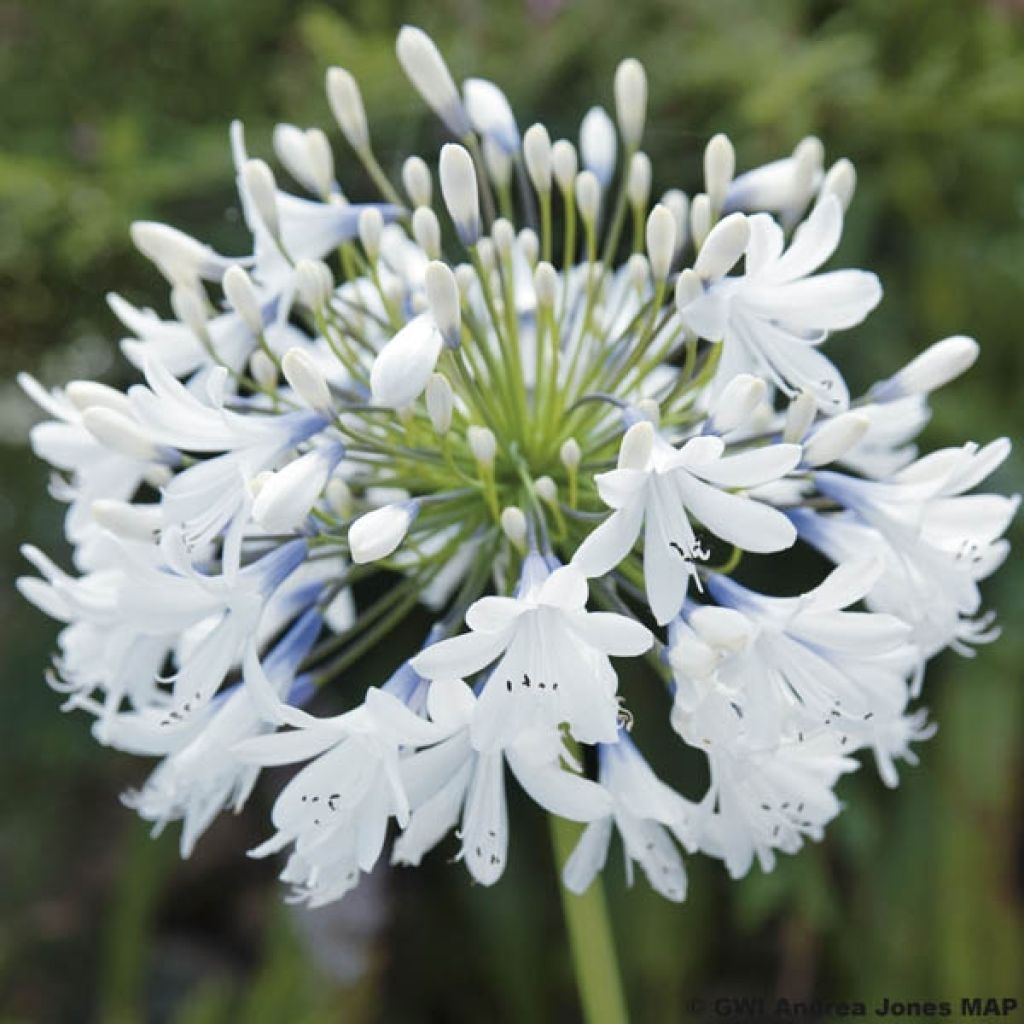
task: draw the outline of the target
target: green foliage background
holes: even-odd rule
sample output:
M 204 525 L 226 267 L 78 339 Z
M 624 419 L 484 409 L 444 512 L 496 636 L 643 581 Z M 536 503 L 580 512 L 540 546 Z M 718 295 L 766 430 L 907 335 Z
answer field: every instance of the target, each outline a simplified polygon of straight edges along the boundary
M 698 183 L 702 147 L 714 130 L 728 131 L 746 167 L 788 151 L 807 132 L 856 161 L 861 177 L 840 260 L 879 271 L 887 298 L 866 326 L 834 339 L 832 351 L 857 387 L 874 380 L 938 337 L 968 331 L 983 341 L 982 360 L 969 377 L 937 398 L 927 446 L 1021 435 L 1022 348 L 1018 334 L 1024 306 L 1024 7 L 1012 0 L 772 0 L 576 0 L 433 0 L 291 3 L 286 0 L 5 0 L 0 5 L 0 525 L 4 575 L 23 571 L 15 546 L 21 538 L 60 551 L 60 511 L 45 495 L 46 474 L 23 447 L 32 414 L 9 380 L 23 366 L 52 384 L 89 373 L 124 380 L 112 346 L 120 333 L 101 296 L 113 287 L 140 301 L 163 302 L 164 287 L 126 242 L 131 219 L 163 218 L 233 252 L 242 244 L 226 146 L 229 117 L 245 118 L 253 147 L 267 152 L 274 121 L 330 125 L 321 79 L 328 63 L 347 65 L 362 82 L 380 157 L 393 172 L 407 151 L 435 152 L 442 138 L 396 67 L 392 36 L 405 20 L 429 29 L 459 78 L 480 72 L 505 87 L 524 125 L 536 117 L 570 138 L 589 103 L 610 100 L 610 75 L 622 55 L 641 57 L 651 77 L 650 151 L 657 188 Z M 573 1020 L 576 1012 L 543 820 L 515 806 L 511 871 L 494 891 L 476 889 L 439 854 L 420 872 L 381 873 L 365 896 L 311 917 L 280 909 L 272 868 L 242 858 L 266 828 L 267 790 L 241 818 L 218 824 L 189 864 L 178 863 L 173 836 L 150 843 L 115 795 L 143 778 L 144 766 L 96 749 L 81 718 L 61 716 L 41 677 L 55 630 L 4 586 L 0 605 L 0 1020 L 135 1022 L 510 1021 Z M 636 1021 L 682 1020 L 691 996 L 784 994 L 819 999 L 1023 994 L 1021 765 L 1024 574 L 1015 558 L 986 589 L 1006 634 L 972 661 L 942 656 L 925 692 L 941 730 L 891 794 L 864 772 L 841 785 L 849 807 L 822 844 L 734 885 L 714 863 L 691 858 L 691 899 L 675 908 L 610 871 L 609 892 Z M 1019 454 L 995 481 L 1003 490 L 1022 490 Z M 352 181 L 342 141 L 336 139 L 342 180 Z M 660 750 L 659 769 L 687 784 Z

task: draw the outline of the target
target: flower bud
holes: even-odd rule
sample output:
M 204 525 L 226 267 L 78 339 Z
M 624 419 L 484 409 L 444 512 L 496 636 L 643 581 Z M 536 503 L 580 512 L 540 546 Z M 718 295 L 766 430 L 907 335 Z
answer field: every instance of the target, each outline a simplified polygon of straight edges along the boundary
M 551 156 L 553 175 L 562 191 L 567 192 L 572 188 L 578 171 L 578 157 L 575 148 L 572 143 L 564 139 L 558 139 L 552 146 Z
M 163 512 L 159 503 L 147 504 L 131 504 L 120 500 L 98 499 L 92 503 L 90 510 L 94 521 L 103 528 L 126 540 L 152 543 L 158 538 L 163 520 Z
M 631 286 L 643 295 L 647 287 L 650 279 L 651 268 L 648 259 L 640 253 L 634 253 L 629 258 L 627 265 L 627 275 Z
M 351 560 L 356 564 L 365 564 L 382 559 L 393 553 L 403 541 L 418 509 L 414 502 L 405 502 L 384 506 L 364 514 L 354 521 L 347 532 Z
M 513 111 L 505 94 L 491 81 L 471 77 L 463 82 L 463 95 L 466 112 L 474 130 L 483 138 L 489 138 L 509 156 L 518 150 L 520 142 L 518 128 Z
M 530 228 L 522 228 L 517 237 L 520 250 L 528 265 L 532 268 L 536 266 L 538 261 L 540 250 L 540 243 L 536 232 Z
M 507 538 L 520 551 L 525 551 L 528 526 L 524 513 L 518 507 L 508 506 L 501 511 L 500 518 L 500 525 Z
M 457 348 L 461 340 L 461 315 L 459 290 L 454 274 L 448 265 L 440 261 L 433 261 L 427 264 L 425 272 L 425 287 L 430 311 L 446 345 L 450 348 Z
M 372 402 L 377 405 L 397 410 L 412 404 L 423 392 L 440 356 L 443 339 L 431 316 L 420 315 L 403 326 L 394 337 L 384 345 L 374 360 L 370 378 Z
M 690 235 L 693 240 L 695 247 L 699 250 L 708 236 L 712 223 L 712 212 L 710 200 L 706 193 L 700 193 L 693 197 L 690 206 Z
M 732 143 L 726 135 L 719 133 L 712 137 L 704 152 L 704 166 L 705 188 L 713 211 L 720 211 L 724 204 L 728 190 L 735 173 L 735 153 Z
M 675 303 L 677 310 L 681 312 L 703 293 L 704 286 L 699 276 L 691 269 L 684 269 L 676 279 L 675 292 Z
M 534 481 L 534 489 L 538 497 L 544 502 L 550 506 L 555 506 L 557 503 L 557 486 L 554 480 L 549 476 L 545 475 Z
M 311 451 L 294 460 L 265 479 L 255 496 L 252 507 L 252 518 L 265 530 L 272 533 L 287 533 L 302 525 L 322 493 L 332 466 L 328 457 L 322 451 Z
M 318 129 L 302 130 L 291 124 L 278 124 L 273 131 L 273 146 L 278 158 L 292 176 L 310 191 L 324 197 L 330 193 L 334 177 L 333 155 L 325 135 Z
M 979 355 L 979 346 L 975 340 L 966 336 L 952 336 L 931 345 L 900 370 L 893 377 L 872 389 L 871 397 L 881 401 L 889 401 L 906 395 L 928 393 L 941 387 L 962 374 L 973 365 Z
M 556 301 L 559 278 L 558 274 L 553 265 L 545 261 L 538 263 L 534 273 L 534 287 L 538 304 L 549 309 L 553 308 Z
M 281 363 L 282 372 L 288 384 L 302 402 L 313 410 L 324 412 L 331 412 L 332 402 L 329 388 L 323 374 L 306 351 L 294 346 L 285 353 Z
M 263 349 L 256 349 L 249 358 L 249 373 L 258 386 L 266 391 L 271 391 L 276 388 L 278 376 L 278 369 L 275 363 Z
M 815 417 L 817 410 L 817 403 L 814 395 L 808 391 L 801 391 L 790 403 L 787 409 L 783 434 L 783 441 L 787 443 L 797 443 L 802 441 Z
M 249 275 L 242 267 L 236 265 L 228 268 L 222 280 L 222 287 L 229 303 L 253 334 L 260 335 L 264 328 L 262 311 L 260 301 Z
M 349 486 L 341 476 L 335 475 L 328 482 L 324 491 L 324 497 L 331 512 L 342 521 L 347 521 L 351 516 L 353 504 L 353 497 Z
M 601 187 L 595 174 L 586 169 L 577 176 L 575 184 L 576 203 L 581 218 L 589 227 L 596 223 L 600 205 Z
M 137 221 L 132 223 L 130 232 L 133 243 L 140 253 L 156 265 L 165 278 L 172 284 L 193 284 L 197 277 L 209 277 L 211 269 L 222 263 L 211 248 L 175 228 L 157 222 Z
M 318 311 L 327 303 L 334 291 L 334 281 L 330 268 L 322 261 L 303 259 L 296 265 L 296 285 L 300 300 L 313 311 Z
M 711 422 L 716 432 L 724 434 L 736 429 L 747 422 L 766 396 L 767 386 L 763 379 L 744 373 L 739 373 L 729 381 L 713 405 L 711 411 Z
M 496 187 L 503 189 L 507 187 L 511 179 L 512 165 L 512 159 L 501 146 L 489 137 L 485 137 L 483 141 L 483 148 L 484 162 L 489 177 Z
M 516 240 L 515 230 L 511 222 L 502 217 L 495 220 L 491 230 L 491 237 L 497 252 L 503 260 L 510 257 Z
M 361 243 L 370 263 L 375 264 L 379 256 L 381 240 L 383 229 L 383 218 L 380 210 L 375 207 L 366 207 L 360 212 L 358 222 L 358 232 Z
M 570 437 L 560 446 L 560 459 L 563 465 L 571 472 L 576 470 L 579 466 L 582 459 L 582 452 L 578 441 L 574 438 Z
M 661 201 L 672 213 L 676 221 L 676 256 L 682 250 L 686 243 L 689 231 L 689 199 L 685 192 L 678 189 L 671 189 L 664 194 Z
M 804 444 L 802 461 L 808 467 L 819 467 L 834 462 L 862 440 L 870 425 L 870 419 L 862 413 L 851 411 L 827 420 Z
M 411 156 L 404 161 L 401 174 L 404 187 L 412 203 L 414 208 L 430 206 L 432 198 L 432 180 L 430 171 L 426 162 L 420 156 Z
M 445 61 L 433 41 L 421 29 L 405 25 L 398 34 L 396 45 L 397 56 L 406 74 L 423 99 L 443 121 L 455 137 L 461 138 L 470 131 L 470 123 Z
M 552 167 L 552 148 L 547 129 L 541 124 L 533 124 L 527 130 L 523 139 L 523 151 L 526 168 L 534 187 L 539 194 L 546 194 L 551 190 Z
M 467 428 L 467 442 L 474 457 L 479 464 L 486 467 L 492 466 L 496 457 L 497 444 L 495 435 L 488 427 L 472 425 Z
M 454 401 L 453 391 L 447 378 L 442 373 L 434 373 L 428 381 L 425 393 L 425 398 L 428 415 L 436 434 L 443 437 L 449 430 L 451 425 Z
M 705 280 L 712 280 L 725 276 L 739 260 L 746 250 L 750 237 L 750 228 L 746 216 L 741 213 L 734 213 L 719 221 L 711 230 L 701 247 L 693 268 L 699 277 Z
M 462 243 L 468 247 L 476 244 L 480 237 L 481 229 L 476 174 L 471 156 L 465 148 L 456 144 L 447 144 L 442 147 L 439 164 L 441 191 L 447 208 Z
M 733 652 L 741 651 L 748 645 L 754 634 L 754 628 L 746 617 L 735 609 L 706 605 L 698 608 L 690 615 L 689 623 L 701 639 L 713 648 Z
M 430 259 L 439 259 L 441 252 L 441 230 L 436 214 L 429 206 L 424 205 L 419 207 L 413 212 L 412 223 L 413 235 L 417 244 Z
M 645 152 L 637 152 L 631 157 L 627 177 L 627 193 L 629 201 L 633 207 L 645 208 L 650 198 L 652 171 L 651 161 Z
M 607 188 L 614 173 L 617 159 L 617 139 L 614 124 L 605 110 L 598 105 L 590 109 L 584 117 L 580 129 L 580 149 L 584 168 L 594 174 L 599 184 L 599 190 Z
M 651 422 L 644 420 L 632 425 L 625 433 L 622 440 L 617 464 L 619 469 L 646 469 L 653 449 L 655 435 L 655 429 Z
M 277 204 L 277 189 L 273 173 L 268 165 L 261 159 L 248 159 L 242 169 L 243 183 L 257 214 L 271 235 L 278 238 L 280 229 Z
M 364 105 L 357 82 L 348 71 L 339 67 L 330 67 L 326 77 L 326 88 L 328 100 L 332 113 L 347 141 L 354 150 L 361 152 L 369 148 L 369 137 L 367 119 Z
M 614 91 L 617 119 L 625 146 L 630 149 L 638 146 L 643 133 L 647 103 L 647 85 L 646 74 L 642 64 L 634 58 L 627 58 L 620 63 L 616 71 L 614 81 Z
M 647 251 L 653 277 L 658 281 L 665 281 L 670 271 L 675 251 L 676 233 L 676 222 L 670 210 L 661 204 L 655 206 L 648 217 L 646 225 L 646 237 Z

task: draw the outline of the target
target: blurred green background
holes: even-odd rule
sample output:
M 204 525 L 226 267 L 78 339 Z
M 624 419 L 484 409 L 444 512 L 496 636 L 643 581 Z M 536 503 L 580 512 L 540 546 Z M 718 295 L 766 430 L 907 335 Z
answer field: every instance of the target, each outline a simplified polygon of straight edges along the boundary
M 275 120 L 332 127 L 321 84 L 328 63 L 350 67 L 362 84 L 381 161 L 394 173 L 407 151 L 435 152 L 442 138 L 400 73 L 392 52 L 395 29 L 410 20 L 435 35 L 457 78 L 483 73 L 507 89 L 523 125 L 536 118 L 571 138 L 587 105 L 610 101 L 611 74 L 622 55 L 641 57 L 651 80 L 650 151 L 657 189 L 698 186 L 702 147 L 715 130 L 730 133 L 744 168 L 789 151 L 808 132 L 856 162 L 861 179 L 838 262 L 878 270 L 887 299 L 864 327 L 835 338 L 831 350 L 857 388 L 890 371 L 933 339 L 964 331 L 982 340 L 982 359 L 969 377 L 937 397 L 927 447 L 1022 433 L 1024 280 L 1024 5 L 1018 2 L 738 0 L 545 0 L 295 3 L 284 0 L 1 0 L 0 24 L 0 529 L 5 579 L 24 571 L 16 545 L 25 538 L 60 554 L 60 509 L 45 496 L 46 474 L 24 447 L 33 412 L 11 381 L 24 366 L 52 385 L 87 374 L 125 382 L 113 345 L 121 332 L 102 299 L 109 288 L 163 307 L 164 285 L 127 244 L 132 219 L 167 219 L 231 252 L 243 246 L 227 148 L 227 120 L 244 117 L 253 149 L 266 153 Z M 146 1022 L 573 1021 L 577 1014 L 544 822 L 529 807 L 514 805 L 511 869 L 495 890 L 480 890 L 440 851 L 418 872 L 382 872 L 340 905 L 310 914 L 282 906 L 272 864 L 247 861 L 242 852 L 264 836 L 273 781 L 240 817 L 218 822 L 188 864 L 177 861 L 175 835 L 150 842 L 116 795 L 142 779 L 147 766 L 96 748 L 83 717 L 63 716 L 41 677 L 56 629 L 3 586 L 0 602 L 0 1022 Z M 864 771 L 840 784 L 849 807 L 822 843 L 783 861 L 775 873 L 730 884 L 719 864 L 690 857 L 690 900 L 680 908 L 625 883 L 617 861 L 606 877 L 635 1020 L 683 1020 L 690 996 L 785 994 L 795 998 L 923 998 L 1023 994 L 1022 699 L 1024 574 L 1014 558 L 985 590 L 1007 631 L 972 662 L 946 654 L 935 663 L 925 695 L 941 729 L 893 794 Z M 686 788 L 663 740 L 652 738 L 657 769 Z M 994 482 L 1001 490 L 1024 490 L 1017 453 Z M 360 180 L 335 132 L 341 180 Z

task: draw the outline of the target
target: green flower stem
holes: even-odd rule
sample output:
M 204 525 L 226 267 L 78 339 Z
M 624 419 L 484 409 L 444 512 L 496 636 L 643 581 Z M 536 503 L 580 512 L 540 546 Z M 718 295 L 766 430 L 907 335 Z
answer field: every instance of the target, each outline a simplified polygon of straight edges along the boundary
M 586 1024 L 626 1024 L 629 1019 L 622 987 L 603 887 L 600 878 L 596 878 L 584 894 L 578 896 L 559 884 L 577 985 Z M 552 815 L 549 820 L 559 876 L 579 837 L 581 829 L 578 824 Z

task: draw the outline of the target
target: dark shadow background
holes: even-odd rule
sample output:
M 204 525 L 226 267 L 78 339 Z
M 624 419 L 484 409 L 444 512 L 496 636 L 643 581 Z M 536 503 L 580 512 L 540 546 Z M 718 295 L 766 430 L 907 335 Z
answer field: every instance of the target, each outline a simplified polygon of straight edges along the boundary
M 887 298 L 865 326 L 837 337 L 829 348 L 857 389 L 893 369 L 934 339 L 964 331 L 982 340 L 982 358 L 969 377 L 937 397 L 926 447 L 1020 435 L 1024 294 L 1024 4 L 973 0 L 772 1 L 549 0 L 292 3 L 281 0 L 0 0 L 0 567 L 8 580 L 24 570 L 16 545 L 25 538 L 60 554 L 60 509 L 45 496 L 46 473 L 24 446 L 34 414 L 11 380 L 25 366 L 51 385 L 84 375 L 126 381 L 113 344 L 121 334 L 102 297 L 111 289 L 162 306 L 164 285 L 127 243 L 132 219 L 166 219 L 231 252 L 243 246 L 227 148 L 227 120 L 245 118 L 253 148 L 266 154 L 276 119 L 331 128 L 342 181 L 360 180 L 331 122 L 321 84 L 327 64 L 344 64 L 361 80 L 379 155 L 392 172 L 409 150 L 435 154 L 441 138 L 393 58 L 394 31 L 406 20 L 429 29 L 458 78 L 480 73 L 505 87 L 524 126 L 536 117 L 570 138 L 591 102 L 610 103 L 612 70 L 624 54 L 644 60 L 652 86 L 647 148 L 655 162 L 655 189 L 698 186 L 703 144 L 718 129 L 730 133 L 745 168 L 787 152 L 808 132 L 856 162 L 861 179 L 838 263 L 878 270 Z M 218 822 L 189 863 L 178 863 L 174 835 L 151 843 L 116 795 L 142 779 L 147 766 L 94 747 L 83 718 L 61 716 L 41 677 L 56 630 L 5 585 L 0 591 L 0 1021 L 149 1022 L 574 1021 L 576 1009 L 544 823 L 528 806 L 514 806 L 511 869 L 495 890 L 475 889 L 444 847 L 418 872 L 383 872 L 339 906 L 308 915 L 281 906 L 273 865 L 246 860 L 242 852 L 263 837 L 275 779 L 240 817 Z M 1006 627 L 1003 638 L 970 661 L 946 654 L 935 663 L 925 695 L 941 729 L 893 794 L 864 771 L 840 784 L 849 807 L 821 844 L 782 862 L 775 873 L 730 884 L 717 862 L 690 858 L 690 900 L 677 908 L 638 886 L 627 892 L 617 858 L 607 880 L 635 1020 L 682 1021 L 690 998 L 742 994 L 855 999 L 1024 995 L 1021 844 L 1024 575 L 1014 557 L 985 591 Z M 668 755 L 667 735 L 641 735 L 659 770 L 687 791 L 701 783 Z M 1016 453 L 993 486 L 1022 490 L 1021 458 Z M 789 560 L 766 585 L 784 593 L 798 586 Z

